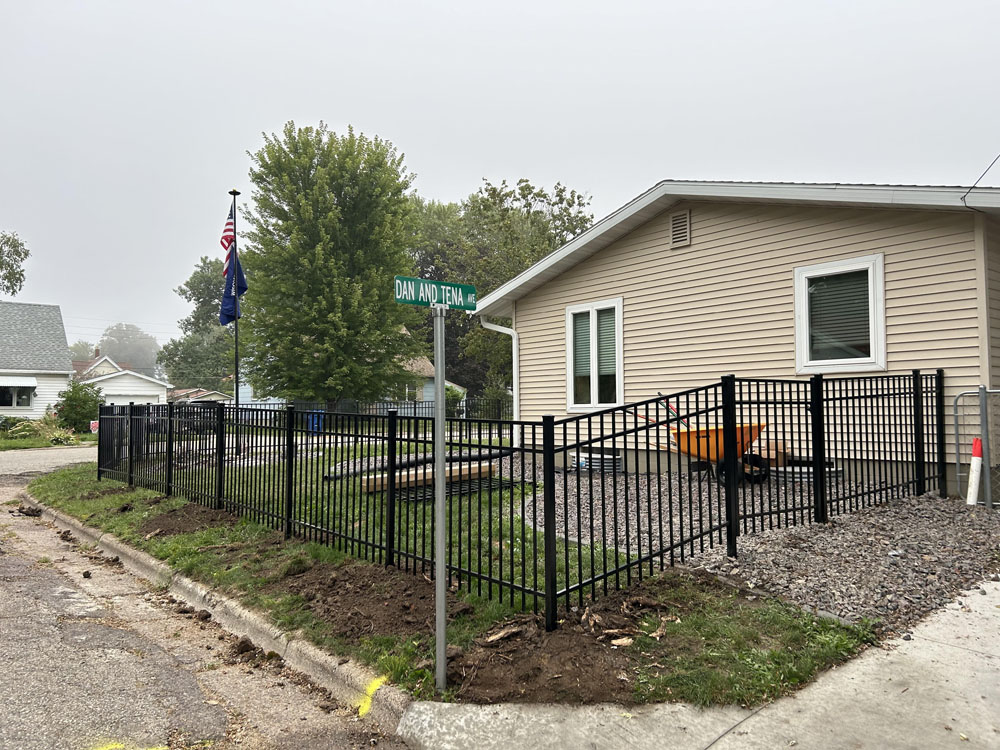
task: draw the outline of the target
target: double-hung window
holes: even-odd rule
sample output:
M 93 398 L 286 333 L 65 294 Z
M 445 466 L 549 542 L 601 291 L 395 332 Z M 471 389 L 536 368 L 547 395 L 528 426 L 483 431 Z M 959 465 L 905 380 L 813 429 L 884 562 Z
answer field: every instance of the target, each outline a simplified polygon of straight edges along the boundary
M 886 369 L 883 255 L 879 254 L 842 261 L 835 261 L 795 269 L 796 366 L 799 374 L 873 371 Z
M 566 309 L 567 392 L 567 410 L 582 411 L 623 404 L 622 341 L 622 297 L 590 303 L 570 306 Z

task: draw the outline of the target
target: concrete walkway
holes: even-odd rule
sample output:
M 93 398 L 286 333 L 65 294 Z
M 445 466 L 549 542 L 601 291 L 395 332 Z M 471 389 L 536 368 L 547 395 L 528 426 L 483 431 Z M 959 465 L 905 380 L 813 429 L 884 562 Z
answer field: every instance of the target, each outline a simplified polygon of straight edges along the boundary
M 411 747 L 444 750 L 475 747 L 479 750 L 523 748 L 625 748 L 629 750 L 696 749 L 736 750 L 784 748 L 910 750 L 914 748 L 1000 748 L 1000 583 L 987 581 L 913 629 L 911 640 L 896 640 L 881 648 L 874 648 L 840 668 L 828 672 L 796 694 L 759 709 L 722 708 L 701 710 L 683 704 L 627 709 L 611 706 L 580 708 L 552 706 L 473 706 L 420 702 L 410 705 L 397 731 Z
M 88 445 L 0 451 L 0 476 L 26 474 L 51 471 L 59 467 L 77 463 L 97 462 L 97 445 Z

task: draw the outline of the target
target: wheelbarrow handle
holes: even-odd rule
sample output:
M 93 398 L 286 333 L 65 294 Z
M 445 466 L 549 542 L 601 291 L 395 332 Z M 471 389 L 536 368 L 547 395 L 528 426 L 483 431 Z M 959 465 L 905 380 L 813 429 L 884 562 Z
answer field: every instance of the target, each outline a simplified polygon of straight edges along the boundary
M 657 392 L 660 400 L 664 402 L 670 412 L 674 414 L 686 427 L 690 428 L 690 423 L 684 418 L 680 414 L 672 405 L 662 393 L 663 392 Z

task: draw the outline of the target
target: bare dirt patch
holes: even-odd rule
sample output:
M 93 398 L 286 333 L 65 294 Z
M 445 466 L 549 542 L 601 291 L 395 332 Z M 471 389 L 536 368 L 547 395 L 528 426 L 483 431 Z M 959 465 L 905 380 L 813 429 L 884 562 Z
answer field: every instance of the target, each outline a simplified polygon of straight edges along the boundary
M 449 683 L 460 700 L 478 703 L 505 702 L 636 703 L 634 688 L 639 668 L 652 661 L 667 665 L 674 657 L 699 651 L 703 645 L 684 638 L 659 641 L 655 658 L 628 647 L 643 631 L 641 621 L 651 616 L 687 617 L 686 597 L 676 595 L 680 587 L 694 587 L 700 592 L 741 598 L 741 606 L 754 607 L 763 603 L 759 593 L 737 588 L 705 572 L 671 569 L 628 590 L 607 595 L 582 608 L 561 612 L 563 620 L 555 631 L 546 633 L 542 615 L 520 613 L 495 624 L 465 650 L 449 645 Z M 363 563 L 350 562 L 337 566 L 320 563 L 299 574 L 290 575 L 271 585 L 274 593 L 296 593 L 308 600 L 307 609 L 330 625 L 338 635 L 352 641 L 379 635 L 430 639 L 434 625 L 433 582 L 419 575 Z M 449 594 L 448 609 L 451 622 L 471 612 L 471 606 Z M 434 670 L 430 660 L 416 666 Z
M 144 536 L 154 534 L 158 536 L 167 536 L 195 532 L 208 527 L 216 527 L 220 526 L 229 527 L 235 526 L 240 521 L 239 517 L 225 511 L 214 509 L 191 503 L 187 503 L 182 506 L 152 517 L 143 523 L 137 532 Z

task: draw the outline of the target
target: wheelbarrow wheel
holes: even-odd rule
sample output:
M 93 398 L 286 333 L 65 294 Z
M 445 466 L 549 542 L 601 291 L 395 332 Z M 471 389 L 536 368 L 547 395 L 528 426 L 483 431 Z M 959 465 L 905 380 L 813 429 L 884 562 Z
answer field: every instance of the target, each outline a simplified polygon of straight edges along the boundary
M 741 474 L 744 480 L 751 484 L 762 484 L 769 478 L 769 466 L 766 460 L 761 455 L 749 453 L 743 456 L 740 462 L 742 470 Z
M 760 484 L 766 481 L 769 475 L 769 466 L 766 459 L 756 454 L 746 454 L 736 462 L 737 477 L 737 485 L 745 481 L 751 484 Z M 726 484 L 725 460 L 718 462 L 715 467 L 715 473 L 718 483 L 723 486 Z

